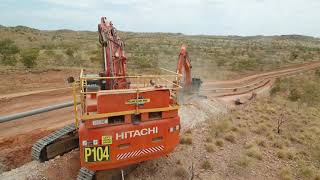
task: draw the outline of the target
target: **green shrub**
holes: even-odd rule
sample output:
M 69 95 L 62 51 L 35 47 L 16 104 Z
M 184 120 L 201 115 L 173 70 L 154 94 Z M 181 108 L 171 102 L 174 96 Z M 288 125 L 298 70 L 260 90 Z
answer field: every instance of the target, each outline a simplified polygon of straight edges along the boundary
M 1 64 L 5 65 L 14 66 L 16 65 L 17 61 L 16 57 L 14 56 L 3 56 L 3 58 L 1 60 Z
M 232 69 L 232 70 L 236 71 L 253 70 L 258 68 L 259 64 L 260 63 L 258 59 L 246 59 L 248 60 L 234 61 L 231 63 Z
M 293 89 L 292 90 L 291 88 L 290 93 L 288 97 L 291 101 L 297 101 L 301 98 L 301 94 L 299 92 L 296 88 Z
M 272 95 L 276 95 L 275 94 L 281 91 L 280 80 L 281 79 L 277 78 L 273 86 L 270 91 L 271 96 Z
M 29 69 L 34 68 L 32 67 L 36 66 L 36 61 L 39 55 L 39 49 L 28 49 L 24 51 L 21 54 L 22 59 L 21 60 L 24 66 Z
M 74 57 L 74 55 L 75 51 L 71 48 L 69 48 L 66 50 L 66 54 L 70 57 Z
M 16 59 L 14 55 L 18 53 L 19 53 L 20 50 L 19 49 L 12 40 L 8 39 L 3 39 L 5 40 L 0 41 L 0 53 L 2 57 L 1 59 L 1 63 L 5 65 L 9 65 L 12 66 L 16 65 Z

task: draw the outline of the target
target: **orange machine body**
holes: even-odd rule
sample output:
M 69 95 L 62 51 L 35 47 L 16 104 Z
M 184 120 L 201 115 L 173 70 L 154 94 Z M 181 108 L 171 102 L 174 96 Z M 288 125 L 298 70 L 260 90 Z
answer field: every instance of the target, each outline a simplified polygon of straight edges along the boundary
M 82 114 L 88 118 L 80 119 L 79 128 L 79 138 L 81 166 L 94 171 L 124 167 L 133 164 L 163 156 L 173 151 L 179 142 L 180 120 L 178 113 L 178 106 L 171 96 L 170 89 L 159 87 L 147 87 L 149 88 L 114 90 L 100 90 L 95 94 L 87 95 L 84 101 Z

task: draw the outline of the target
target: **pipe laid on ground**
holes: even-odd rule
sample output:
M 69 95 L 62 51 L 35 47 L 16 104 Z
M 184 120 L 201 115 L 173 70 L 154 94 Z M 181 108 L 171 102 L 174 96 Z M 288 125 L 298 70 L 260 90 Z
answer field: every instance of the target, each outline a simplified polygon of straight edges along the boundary
M 74 104 L 74 102 L 72 100 L 71 102 L 67 102 L 50 106 L 44 107 L 46 108 L 41 108 L 28 111 L 14 114 L 9 115 L 5 116 L 1 116 L 0 119 L 0 123 L 1 123 L 17 119 L 21 118 L 38 114 L 55 110 L 67 107 L 73 106 Z

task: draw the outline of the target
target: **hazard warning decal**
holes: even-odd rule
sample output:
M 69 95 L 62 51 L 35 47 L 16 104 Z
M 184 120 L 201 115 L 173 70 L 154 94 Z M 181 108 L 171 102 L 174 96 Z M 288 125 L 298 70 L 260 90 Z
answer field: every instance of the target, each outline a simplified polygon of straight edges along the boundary
M 112 144 L 112 136 L 103 136 L 102 135 L 101 142 L 103 145 L 108 144 Z
M 152 147 L 148 148 L 135 151 L 119 154 L 117 156 L 117 160 L 121 160 L 124 159 L 138 156 L 142 155 L 156 152 L 161 151 L 165 150 L 164 149 L 164 146 L 161 145 L 161 146 Z

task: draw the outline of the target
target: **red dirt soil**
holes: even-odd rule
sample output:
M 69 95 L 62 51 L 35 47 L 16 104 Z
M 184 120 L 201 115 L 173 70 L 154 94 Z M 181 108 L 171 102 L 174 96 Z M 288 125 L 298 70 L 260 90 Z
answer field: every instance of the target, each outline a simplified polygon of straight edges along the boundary
M 73 111 L 72 107 L 62 109 L 32 116 L 21 119 L 0 124 L 0 169 L 6 171 L 20 166 L 30 161 L 31 160 L 30 151 L 33 143 L 45 136 L 54 130 L 72 122 L 73 122 Z M 0 110 L 0 115 L 7 115 L 12 113 L 21 112 L 32 109 L 72 100 L 70 88 L 59 91 L 53 91 L 0 100 L 1 109 Z M 7 89 L 3 92 L 13 92 L 9 89 L 13 89 L 17 92 L 44 88 L 43 87 L 53 88 L 66 87 L 66 83 L 64 81 L 67 73 L 53 71 L 44 72 L 47 78 L 41 77 L 37 77 L 41 75 L 20 74 L 10 78 L 16 84 L 8 89 L 8 86 L 1 86 L 0 90 Z M 69 162 L 63 162 L 64 158 L 68 157 L 68 154 L 59 159 L 60 165 L 64 163 L 70 170 L 79 169 L 79 162 L 77 159 L 80 155 L 73 155 L 69 157 L 75 162 L 71 166 Z M 56 175 L 62 173 L 57 170 L 45 172 L 46 177 L 57 177 Z M 217 86 L 217 83 L 213 82 L 203 84 L 208 88 Z M 240 80 L 232 81 L 230 84 L 238 85 L 244 82 Z M 74 171 L 67 177 L 74 176 Z M 0 74 L 0 79 L 4 77 L 4 74 Z M 64 179 L 62 174 L 60 179 Z M 220 85 L 225 84 L 229 84 L 225 82 Z M 226 100 L 233 97 L 227 97 Z M 50 169 L 56 169 L 54 168 L 47 167 Z M 9 83 L 5 82 L 4 85 Z M 250 79 L 249 77 L 244 79 Z M 257 80 L 254 77 L 253 80 Z M 22 83 L 26 85 L 18 84 Z M 16 91 L 18 87 L 20 89 Z M 3 167 L 1 169 L 1 163 Z
M 71 76 L 78 77 L 80 73 L 80 69 L 64 69 L 62 70 L 55 70 L 35 71 L 31 72 L 21 71 L 10 71 L 8 70 L 4 71 L 0 71 L 0 88 L 1 96 L 14 93 L 47 89 L 56 88 L 66 87 L 68 85 L 66 79 Z
M 7 171 L 11 169 L 16 168 L 30 161 L 31 161 L 31 155 L 30 155 L 32 144 L 42 137 L 46 136 L 52 132 L 52 130 L 35 130 L 31 132 L 26 134 L 21 134 L 6 138 L 0 140 L 0 148 L 1 146 L 0 157 L 1 157 L 0 162 L 1 163 L 3 167 L 2 171 Z
M 38 72 L 20 72 L 12 71 L 0 72 L 0 91 L 2 92 L 0 100 L 0 116 L 26 111 L 72 100 L 72 89 L 67 87 L 69 86 L 66 81 L 66 77 L 73 76 L 75 77 L 79 75 L 80 70 L 74 69 L 69 70 L 50 70 Z M 52 131 L 72 122 L 73 122 L 73 108 L 71 107 L 32 116 L 0 124 L 0 172 L 9 170 L 20 166 L 32 160 L 30 154 L 32 145 L 39 139 L 51 133 Z M 31 91 L 36 91 L 53 88 L 61 88 L 53 91 L 47 91 L 34 94 L 27 94 Z

